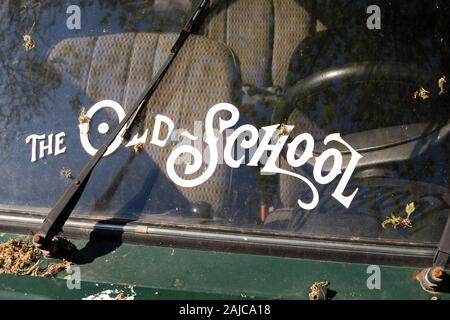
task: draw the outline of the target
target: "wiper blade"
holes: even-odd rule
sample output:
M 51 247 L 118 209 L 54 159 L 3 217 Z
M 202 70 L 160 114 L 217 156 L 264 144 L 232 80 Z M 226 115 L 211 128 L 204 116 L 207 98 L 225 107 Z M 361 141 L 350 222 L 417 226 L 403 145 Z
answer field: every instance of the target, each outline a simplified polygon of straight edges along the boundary
M 124 118 L 107 139 L 105 143 L 100 147 L 96 153 L 85 166 L 59 199 L 49 213 L 45 219 L 37 234 L 33 237 L 33 241 L 36 246 L 43 250 L 50 251 L 55 247 L 55 237 L 61 232 L 64 225 L 81 196 L 90 177 L 93 170 L 107 151 L 109 147 L 121 133 L 127 133 L 139 113 L 150 99 L 158 87 L 171 65 L 177 55 L 190 35 L 196 29 L 208 6 L 210 0 L 202 0 L 194 12 L 192 16 L 181 32 L 177 40 L 172 48 L 168 57 L 163 65 L 147 87 L 143 94 L 139 98 L 133 108 L 129 110 Z

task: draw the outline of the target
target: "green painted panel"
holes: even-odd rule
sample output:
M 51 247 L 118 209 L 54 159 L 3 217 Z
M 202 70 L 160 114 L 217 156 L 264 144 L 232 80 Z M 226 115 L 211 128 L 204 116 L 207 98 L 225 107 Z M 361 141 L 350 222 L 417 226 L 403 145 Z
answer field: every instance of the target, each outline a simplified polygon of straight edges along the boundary
M 234 299 L 245 298 L 268 299 L 307 299 L 310 285 L 317 281 L 331 281 L 331 289 L 336 292 L 335 299 L 430 299 L 431 295 L 424 292 L 413 278 L 418 269 L 398 267 L 381 266 L 381 290 L 369 290 L 366 283 L 369 276 L 367 269 L 368 265 L 320 261 L 193 250 L 177 249 L 124 244 L 115 250 L 97 258 L 93 261 L 80 266 L 82 283 L 81 290 L 68 290 L 64 272 L 60 273 L 57 279 L 48 279 L 11 276 L 0 276 L 0 297 L 25 298 L 78 299 L 111 288 L 121 288 L 127 290 L 128 286 L 135 286 L 136 299 Z M 77 248 L 83 248 L 86 242 L 76 241 Z M 1 239 L 4 241 L 9 237 L 5 236 Z

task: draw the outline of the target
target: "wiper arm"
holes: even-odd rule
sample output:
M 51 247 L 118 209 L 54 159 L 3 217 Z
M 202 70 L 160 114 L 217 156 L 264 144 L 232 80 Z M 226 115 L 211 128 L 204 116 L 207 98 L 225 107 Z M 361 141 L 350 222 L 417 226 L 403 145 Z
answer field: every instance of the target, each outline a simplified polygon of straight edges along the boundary
M 445 269 L 448 269 L 450 262 L 450 215 L 449 217 L 446 226 L 442 235 L 440 241 L 434 261 L 434 265 Z
M 433 266 L 429 268 L 425 269 L 418 275 L 418 279 L 421 285 L 424 290 L 431 293 L 450 292 L 450 277 L 449 273 L 450 261 L 450 216 L 449 216 L 438 246 L 433 262 Z
M 190 35 L 196 28 L 203 17 L 210 0 L 202 0 L 196 9 L 188 22 L 181 32 L 168 57 L 163 65 L 147 87 L 143 94 L 139 98 L 133 108 L 129 110 L 124 118 L 90 160 L 85 166 L 59 199 L 46 217 L 38 232 L 33 238 L 34 244 L 42 250 L 51 251 L 58 249 L 69 251 L 74 248 L 69 245 L 59 243 L 55 237 L 61 232 L 64 225 L 81 196 L 90 177 L 93 170 L 107 151 L 109 147 L 123 130 L 123 134 L 127 133 L 139 113 L 150 99 L 158 87 L 171 65 L 177 55 Z

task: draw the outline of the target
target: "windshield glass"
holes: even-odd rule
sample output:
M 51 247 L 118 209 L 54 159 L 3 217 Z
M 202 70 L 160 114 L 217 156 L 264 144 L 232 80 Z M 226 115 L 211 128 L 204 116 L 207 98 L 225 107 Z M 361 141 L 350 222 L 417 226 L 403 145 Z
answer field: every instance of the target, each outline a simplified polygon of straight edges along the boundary
M 228 0 L 211 2 L 208 15 L 200 28 L 189 38 L 155 93 L 124 137 L 117 138 L 93 173 L 74 211 L 74 216 L 134 220 L 163 225 L 208 228 L 327 239 L 350 239 L 411 244 L 437 244 L 450 210 L 449 183 L 450 134 L 448 80 L 450 73 L 448 21 L 450 17 L 449 1 Z M 45 215 L 124 116 L 131 109 L 166 59 L 181 30 L 198 4 L 197 0 L 116 0 L 63 1 L 5 0 L 0 3 L 0 174 L 0 211 Z

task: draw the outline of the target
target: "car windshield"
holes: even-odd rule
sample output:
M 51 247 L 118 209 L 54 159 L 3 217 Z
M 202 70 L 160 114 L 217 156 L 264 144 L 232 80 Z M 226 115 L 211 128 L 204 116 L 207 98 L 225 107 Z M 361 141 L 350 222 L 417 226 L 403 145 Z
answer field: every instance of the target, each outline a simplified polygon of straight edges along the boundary
M 448 22 L 450 18 L 450 4 L 445 1 L 228 0 L 211 2 L 207 17 L 185 44 L 149 102 L 138 116 L 125 137 L 119 136 L 94 171 L 74 211 L 74 216 L 96 219 L 113 218 L 154 224 L 240 232 L 261 232 L 269 235 L 331 239 L 351 239 L 406 244 L 437 244 L 450 211 L 449 180 L 450 142 L 448 78 L 450 71 Z M 199 1 L 193 0 L 88 0 L 68 1 L 3 0 L 0 5 L 0 174 L 0 211 L 40 215 L 46 214 L 143 92 L 165 61 L 181 30 Z

